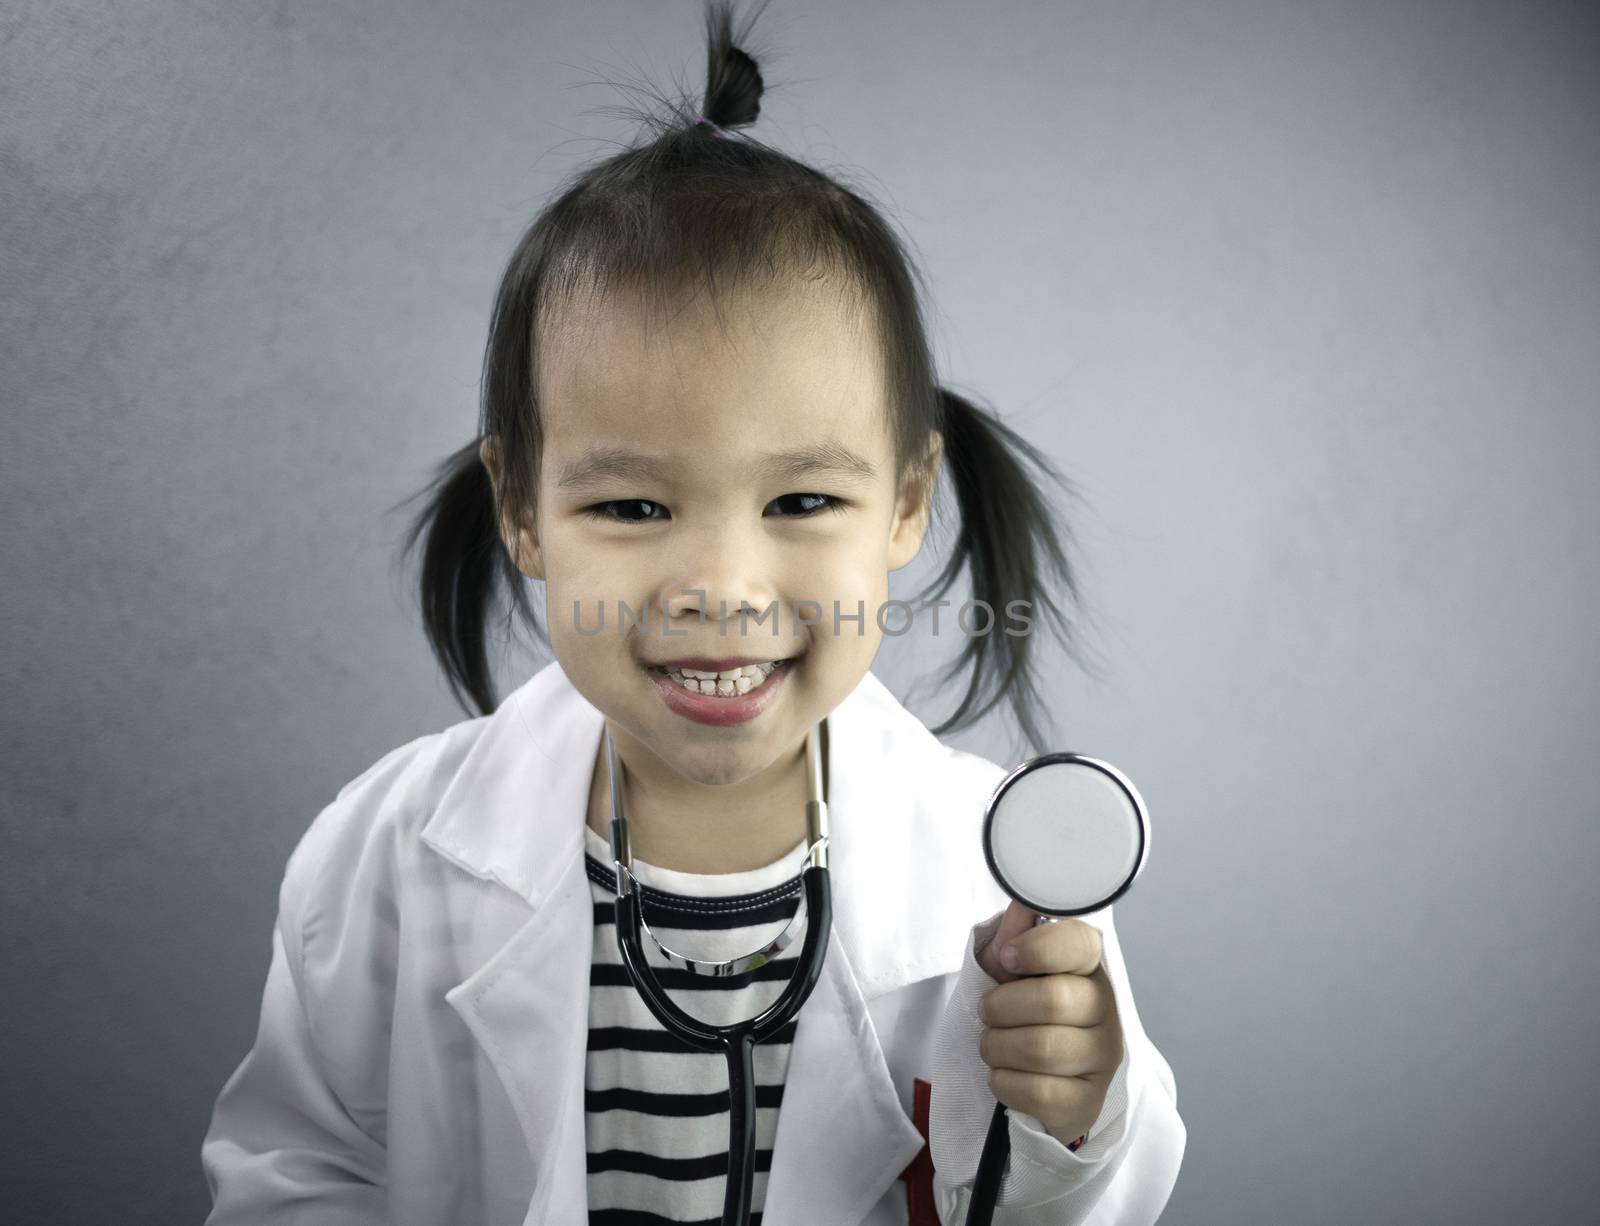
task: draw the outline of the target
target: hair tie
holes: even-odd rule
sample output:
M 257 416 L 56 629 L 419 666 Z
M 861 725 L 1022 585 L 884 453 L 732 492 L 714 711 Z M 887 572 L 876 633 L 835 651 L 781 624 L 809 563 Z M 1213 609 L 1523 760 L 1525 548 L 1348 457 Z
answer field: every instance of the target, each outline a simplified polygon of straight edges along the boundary
M 730 131 L 710 120 L 703 115 L 698 115 L 691 126 L 702 125 L 710 127 L 715 135 L 722 138 L 729 138 L 732 134 Z

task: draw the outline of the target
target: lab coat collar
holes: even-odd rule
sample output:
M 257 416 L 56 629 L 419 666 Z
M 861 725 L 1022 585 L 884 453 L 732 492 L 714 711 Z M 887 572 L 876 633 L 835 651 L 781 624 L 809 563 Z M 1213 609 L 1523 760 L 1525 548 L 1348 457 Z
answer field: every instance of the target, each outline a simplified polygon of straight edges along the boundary
M 950 753 L 870 670 L 830 715 L 829 769 L 830 869 L 835 922 L 862 993 L 868 999 L 924 978 L 958 970 L 972 916 L 972 892 L 988 886 L 976 840 L 984 792 L 1005 772 L 980 758 L 954 762 Z M 589 786 L 603 728 L 603 715 L 573 685 L 557 662 L 551 662 L 500 703 L 461 762 L 420 835 L 425 844 L 470 873 L 500 883 L 538 909 L 574 865 L 581 868 Z M 976 869 L 953 878 L 944 870 L 952 865 Z
M 794 1037 L 763 1216 L 769 1226 L 859 1222 L 922 1148 L 923 1138 L 907 1117 L 867 1010 L 867 999 L 925 977 L 957 970 L 964 951 L 973 901 L 961 882 L 917 867 L 972 861 L 973 846 L 953 861 L 940 850 L 953 837 L 972 833 L 967 823 L 917 821 L 916 788 L 939 790 L 945 750 L 870 672 L 829 717 L 830 872 L 835 916 L 823 973 L 801 1013 Z M 604 718 L 551 662 L 490 715 L 422 832 L 422 840 L 453 864 L 514 891 L 533 908 L 527 920 L 447 995 L 500 1078 L 525 1133 L 535 1186 L 526 1224 L 586 1221 L 586 1171 L 583 1090 L 592 909 L 583 860 L 584 814 Z

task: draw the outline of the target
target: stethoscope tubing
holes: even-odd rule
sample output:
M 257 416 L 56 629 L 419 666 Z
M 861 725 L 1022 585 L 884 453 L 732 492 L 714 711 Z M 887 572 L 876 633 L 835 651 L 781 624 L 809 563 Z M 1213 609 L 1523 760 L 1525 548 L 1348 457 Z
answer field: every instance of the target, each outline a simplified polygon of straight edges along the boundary
M 753 1185 L 755 1148 L 755 1089 L 752 1055 L 756 1044 L 770 1039 L 796 1016 L 820 978 L 825 947 L 831 927 L 831 888 L 827 867 L 812 865 L 802 871 L 806 910 L 806 931 L 796 971 L 777 1000 L 756 1017 L 725 1026 L 710 1025 L 688 1014 L 669 998 L 643 954 L 640 900 L 636 889 L 626 887 L 617 898 L 616 925 L 620 955 L 644 1003 L 666 1030 L 699 1050 L 723 1053 L 727 1064 L 730 1115 L 728 1161 L 723 1218 L 724 1226 L 742 1226 L 749 1221 Z
M 751 1210 L 755 1153 L 755 1084 L 752 1055 L 756 1044 L 770 1039 L 796 1016 L 821 977 L 831 930 L 831 886 L 827 863 L 828 834 L 825 770 L 827 723 L 809 733 L 806 750 L 808 783 L 807 824 L 812 843 L 802 882 L 805 905 L 805 931 L 797 967 L 779 997 L 756 1017 L 720 1027 L 693 1017 L 670 999 L 645 956 L 642 938 L 647 929 L 643 919 L 640 884 L 633 874 L 615 752 L 606 733 L 606 749 L 612 796 L 612 847 L 616 877 L 615 933 L 622 962 L 642 1000 L 664 1029 L 698 1050 L 723 1053 L 727 1066 L 729 1090 L 729 1144 L 722 1226 L 747 1226 Z M 650 934 L 671 962 L 690 965 L 700 973 L 728 974 L 751 963 L 753 956 L 717 965 L 690 961 L 669 952 Z M 785 936 L 768 949 L 780 948 Z
M 1009 1119 L 1005 1104 L 997 1103 L 986 1135 L 967 1215 L 966 1226 L 990 1226 L 1003 1175 L 1007 1168 L 1010 1151 Z

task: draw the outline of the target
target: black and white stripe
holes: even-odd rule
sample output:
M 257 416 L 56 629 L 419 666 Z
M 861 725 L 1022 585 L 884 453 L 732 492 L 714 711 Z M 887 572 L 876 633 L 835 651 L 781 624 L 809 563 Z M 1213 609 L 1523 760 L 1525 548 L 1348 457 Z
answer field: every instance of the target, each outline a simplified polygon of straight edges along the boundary
M 728 1143 L 727 1067 L 721 1054 L 698 1052 L 668 1033 L 643 1004 L 620 961 L 614 925 L 614 877 L 605 840 L 586 829 L 594 917 L 585 1088 L 589 1221 L 604 1226 L 660 1226 L 667 1223 L 721 1223 Z M 779 934 L 798 909 L 806 845 L 802 842 L 778 862 L 749 872 L 717 875 L 684 874 L 636 862 L 646 923 L 673 950 L 703 960 L 720 960 L 752 952 Z M 705 977 L 669 965 L 647 937 L 644 954 L 673 1000 L 695 1016 L 719 1025 L 754 1016 L 773 1002 L 790 979 L 801 945 L 798 937 L 783 954 L 755 970 L 739 976 Z M 756 1159 L 752 1193 L 752 1225 L 759 1225 L 795 1021 L 755 1049 Z

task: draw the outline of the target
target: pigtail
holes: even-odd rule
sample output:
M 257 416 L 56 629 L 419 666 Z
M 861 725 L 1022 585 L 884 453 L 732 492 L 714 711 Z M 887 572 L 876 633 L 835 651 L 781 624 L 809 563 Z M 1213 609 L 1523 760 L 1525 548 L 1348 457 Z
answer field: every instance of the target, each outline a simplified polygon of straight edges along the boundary
M 972 601 L 985 603 L 994 616 L 987 633 L 969 633 L 960 655 L 943 680 L 953 683 L 964 669 L 969 673 L 965 692 L 953 715 L 932 730 L 937 735 L 977 722 L 1004 698 L 1009 699 L 1021 730 L 1036 752 L 1045 752 L 1055 739 L 1054 729 L 1040 728 L 1041 713 L 1049 709 L 1039 695 L 1034 633 L 1042 617 L 1072 651 L 1076 637 L 1057 599 L 1057 592 L 1070 593 L 1075 603 L 1081 600 L 1076 575 L 1062 544 L 1071 531 L 1057 514 L 1023 461 L 1047 474 L 1072 495 L 1073 487 L 1036 448 L 990 413 L 946 388 L 939 388 L 945 461 L 959 510 L 960 525 L 947 562 L 932 586 L 933 596 L 948 590 L 964 565 L 969 571 Z M 1013 602 L 1028 602 L 1019 611 Z
M 486 628 L 497 584 L 505 577 L 515 605 L 535 624 L 522 589 L 509 572 L 513 570 L 496 528 L 497 511 L 492 481 L 480 457 L 476 439 L 441 461 L 428 485 L 404 501 L 424 498 L 426 503 L 407 527 L 401 558 L 409 556 L 420 540 L 423 544 L 419 597 L 425 632 L 454 697 L 465 707 L 468 699 L 480 714 L 488 715 L 498 706 L 486 650 Z

